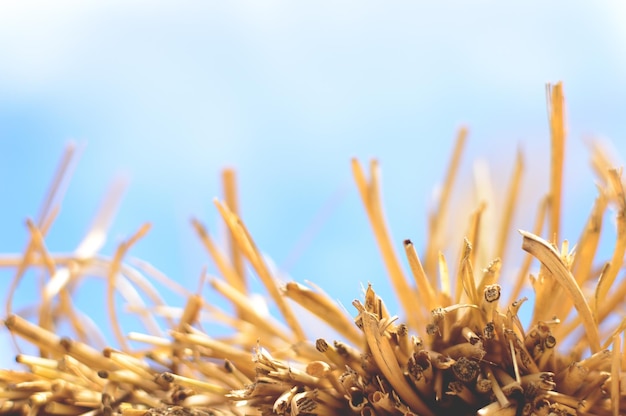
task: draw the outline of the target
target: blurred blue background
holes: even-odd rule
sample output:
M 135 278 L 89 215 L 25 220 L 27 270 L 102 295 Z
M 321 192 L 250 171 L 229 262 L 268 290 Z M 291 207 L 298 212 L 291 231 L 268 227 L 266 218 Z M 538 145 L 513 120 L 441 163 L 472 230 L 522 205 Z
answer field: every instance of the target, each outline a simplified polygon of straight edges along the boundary
M 546 111 L 545 83 L 564 81 L 568 119 L 564 235 L 575 242 L 596 194 L 585 139 L 609 137 L 618 153 L 626 154 L 624 109 L 626 105 L 626 53 L 625 6 L 619 2 L 395 2 L 247 2 L 69 1 L 49 2 L 7 1 L 0 3 L 0 215 L 0 253 L 20 253 L 28 239 L 24 219 L 36 216 L 66 142 L 74 139 L 82 151 L 60 213 L 46 240 L 50 252 L 70 252 L 79 244 L 111 181 L 121 174 L 130 182 L 103 253 L 110 254 L 146 220 L 154 225 L 149 235 L 132 248 L 130 255 L 147 260 L 169 276 L 195 291 L 204 264 L 215 271 L 188 221 L 198 216 L 219 239 L 224 233 L 211 198 L 221 195 L 219 175 L 224 166 L 237 168 L 242 216 L 260 247 L 282 270 L 284 278 L 315 282 L 352 311 L 351 300 L 361 296 L 361 285 L 371 281 L 395 314 L 399 312 L 351 176 L 349 158 L 378 158 L 382 165 L 385 208 L 394 241 L 411 238 L 421 252 L 426 232 L 426 214 L 433 205 L 435 186 L 441 182 L 459 126 L 468 125 L 470 134 L 457 191 L 471 193 L 471 161 L 481 157 L 489 163 L 496 190 L 507 182 L 517 147 L 525 152 L 525 204 L 512 229 L 531 227 L 537 201 L 547 189 L 549 134 Z M 82 297 L 82 308 L 103 321 L 102 282 Z M 36 284 L 23 282 L 16 306 L 34 303 Z M 310 236 L 298 256 L 292 253 L 305 234 Z M 521 240 L 514 231 L 511 253 L 518 253 Z M 14 271 L 2 270 L 2 278 L 7 287 Z M 181 306 L 185 300 L 174 297 L 169 302 Z M 215 303 L 217 296 L 207 291 L 207 299 Z

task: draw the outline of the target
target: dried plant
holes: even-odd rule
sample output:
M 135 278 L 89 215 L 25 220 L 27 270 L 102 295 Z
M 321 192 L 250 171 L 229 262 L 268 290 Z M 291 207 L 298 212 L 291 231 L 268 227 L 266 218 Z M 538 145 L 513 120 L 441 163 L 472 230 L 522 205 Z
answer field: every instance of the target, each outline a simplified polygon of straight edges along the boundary
M 522 174 L 521 157 L 514 166 L 499 230 L 493 238 L 497 254 L 485 270 L 477 270 L 477 257 L 487 255 L 484 242 L 492 237 L 479 232 L 484 205 L 472 213 L 455 271 L 441 253 L 442 232 L 466 134 L 461 130 L 438 204 L 430 218 L 426 251 L 420 259 L 411 240 L 403 243 L 412 278 L 406 276 L 386 227 L 379 189 L 378 164 L 370 163 L 369 179 L 357 159 L 351 162 L 354 178 L 390 278 L 405 315 L 406 323 L 389 314 L 383 301 L 369 285 L 362 300 L 355 300 L 353 317 L 319 289 L 292 282 L 280 286 L 237 213 L 234 172 L 224 173 L 225 201 L 214 202 L 229 231 L 229 253 L 225 254 L 198 220 L 192 224 L 222 277 L 207 283 L 234 306 L 232 315 L 220 310 L 164 277 L 147 263 L 126 263 L 125 254 L 149 230 L 147 225 L 120 245 L 112 259 L 99 254 L 119 193 L 114 192 L 75 253 L 60 255 L 49 252 L 44 239 L 58 211 L 54 199 L 73 153 L 68 149 L 40 219 L 27 222 L 30 240 L 22 255 L 1 257 L 1 265 L 17 270 L 9 291 L 5 323 L 11 333 L 38 347 L 39 355 L 16 355 L 26 371 L 0 370 L 0 414 L 53 415 L 331 415 L 445 415 L 449 414 L 508 415 L 626 415 L 625 353 L 621 338 L 626 322 L 621 313 L 626 292 L 626 279 L 618 279 L 626 248 L 626 202 L 620 174 L 599 147 L 592 148 L 592 164 L 598 178 L 599 193 L 574 252 L 560 233 L 565 133 L 562 86 L 548 86 L 551 150 L 549 192 L 540 205 L 533 231 L 521 231 L 522 247 L 527 253 L 515 277 L 501 274 L 501 257 L 508 241 L 519 236 L 511 227 Z M 106 303 L 119 348 L 97 349 L 87 319 L 74 309 L 72 294 L 87 274 L 95 271 L 107 281 Z M 12 297 L 27 269 L 40 269 L 48 276 L 31 320 L 13 312 Z M 274 322 L 251 305 L 244 274 L 244 261 L 253 268 L 281 316 Z M 337 332 L 338 340 L 309 340 L 293 307 L 294 301 Z M 617 239 L 610 260 L 597 258 L 603 216 L 609 207 L 616 209 Z M 121 294 L 144 321 L 146 332 L 124 335 L 113 298 Z M 184 310 L 169 309 L 150 282 L 151 278 L 188 297 Z M 526 298 L 516 299 L 529 279 L 534 291 L 532 318 L 526 328 L 517 314 Z M 200 322 L 208 313 L 209 319 L 226 323 L 234 331 L 230 335 L 214 338 L 201 330 Z M 56 329 L 61 321 L 68 323 L 75 337 L 58 337 Z M 509 282 L 511 301 L 501 299 L 504 281 Z M 529 274 L 532 258 L 540 265 L 536 275 Z M 146 346 L 140 350 L 131 350 L 128 339 Z M 158 322 L 168 322 L 165 332 Z

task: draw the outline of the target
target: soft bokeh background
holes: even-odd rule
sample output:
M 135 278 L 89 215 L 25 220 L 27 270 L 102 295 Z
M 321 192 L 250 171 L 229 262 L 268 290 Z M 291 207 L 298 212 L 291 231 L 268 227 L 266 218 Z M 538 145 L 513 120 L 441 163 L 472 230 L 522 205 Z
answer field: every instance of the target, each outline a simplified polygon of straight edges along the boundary
M 371 281 L 395 314 L 399 313 L 350 174 L 349 159 L 377 157 L 382 162 L 386 211 L 395 241 L 411 237 L 421 251 L 426 231 L 426 218 L 437 184 L 441 181 L 458 128 L 465 124 L 471 129 L 459 189 L 471 193 L 471 160 L 482 158 L 489 163 L 496 189 L 505 184 L 518 146 L 525 153 L 528 203 L 513 228 L 528 228 L 539 196 L 547 189 L 548 132 L 544 84 L 564 80 L 569 128 L 566 174 L 565 236 L 575 241 L 595 194 L 584 141 L 594 137 L 610 138 L 617 152 L 625 155 L 626 61 L 625 5 L 620 2 L 389 2 L 245 2 L 69 1 L 47 2 L 5 1 L 0 4 L 0 248 L 1 253 L 18 253 L 26 243 L 25 217 L 35 217 L 66 142 L 74 139 L 82 150 L 60 214 L 46 241 L 51 252 L 69 252 L 77 246 L 111 181 L 120 174 L 130 179 L 127 191 L 103 253 L 108 254 L 145 221 L 153 222 L 152 232 L 132 249 L 131 255 L 148 260 L 167 275 L 194 290 L 204 264 L 214 270 L 188 222 L 192 215 L 202 219 L 219 238 L 222 230 L 211 198 L 221 195 L 219 175 L 223 166 L 238 169 L 242 215 L 260 247 L 287 274 L 299 281 L 313 280 L 352 311 L 351 300 L 360 296 L 361 285 Z M 84 294 L 80 306 L 102 322 L 102 283 Z M 17 304 L 31 304 L 37 297 L 33 284 L 23 283 Z M 7 287 L 13 271 L 2 270 L 2 280 Z M 512 252 L 518 252 L 520 238 L 513 232 Z M 171 303 L 182 306 L 184 300 L 173 297 Z M 294 255 L 294 248 L 304 241 L 303 249 Z M 216 297 L 206 290 L 210 302 Z

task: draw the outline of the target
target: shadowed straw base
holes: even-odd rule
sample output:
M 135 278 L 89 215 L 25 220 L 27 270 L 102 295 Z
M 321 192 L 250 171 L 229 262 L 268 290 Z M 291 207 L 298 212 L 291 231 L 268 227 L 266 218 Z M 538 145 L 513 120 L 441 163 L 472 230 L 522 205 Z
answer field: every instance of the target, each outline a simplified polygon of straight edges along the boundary
M 99 254 L 120 193 L 116 187 L 75 253 L 60 255 L 49 252 L 44 239 L 58 212 L 58 192 L 72 158 L 72 147 L 67 151 L 39 219 L 27 222 L 30 240 L 22 255 L 0 257 L 0 265 L 17 270 L 10 288 L 4 324 L 12 334 L 39 348 L 39 355 L 18 354 L 17 360 L 26 370 L 0 370 L 0 414 L 90 416 L 120 414 L 127 416 L 295 415 L 604 415 L 626 414 L 626 388 L 623 337 L 626 321 L 620 313 L 626 293 L 626 279 L 618 279 L 626 248 L 626 203 L 620 170 L 613 169 L 606 154 L 598 147 L 592 149 L 592 165 L 597 175 L 599 194 L 573 252 L 560 231 L 565 134 L 562 86 L 548 86 L 551 144 L 550 193 L 541 201 L 533 231 L 521 231 L 522 248 L 527 254 L 514 277 L 500 272 L 506 244 L 521 235 L 511 229 L 523 168 L 521 155 L 515 163 L 494 244 L 495 254 L 486 252 L 488 235 L 480 234 L 484 203 L 474 210 L 460 207 L 471 216 L 456 264 L 448 264 L 441 243 L 466 132 L 460 132 L 438 204 L 430 217 L 425 253 L 419 257 L 411 240 L 402 243 L 411 273 L 408 279 L 395 251 L 399 243 L 390 239 L 382 209 L 377 162 L 371 162 L 368 176 L 358 161 L 352 160 L 353 175 L 404 317 L 390 316 L 384 302 L 369 285 L 362 299 L 353 301 L 354 317 L 319 289 L 295 282 L 279 285 L 239 216 L 234 172 L 224 172 L 225 201 L 214 202 L 229 231 L 228 255 L 217 245 L 199 220 L 191 223 L 222 277 L 209 279 L 208 284 L 233 305 L 234 314 L 224 312 L 166 278 L 146 262 L 126 262 L 126 253 L 150 230 L 147 224 L 119 246 L 112 259 Z M 105 295 L 110 320 L 119 348 L 95 349 L 95 332 L 86 325 L 90 321 L 74 309 L 71 294 L 83 278 L 94 271 L 108 283 Z M 12 305 L 14 291 L 28 268 L 41 269 L 47 277 L 35 314 L 15 314 Z M 246 262 L 252 267 L 281 316 L 270 320 L 251 303 L 243 269 Z M 337 332 L 338 340 L 309 340 L 293 307 L 294 301 Z M 603 216 L 610 206 L 616 211 L 617 239 L 610 259 L 597 258 Z M 145 325 L 145 333 L 123 333 L 114 300 L 120 294 Z M 150 282 L 152 278 L 188 299 L 183 311 L 167 306 Z M 232 334 L 218 338 L 205 333 L 199 324 L 207 316 L 232 328 Z M 532 318 L 525 328 L 517 313 L 525 302 L 532 304 Z M 533 299 L 518 298 L 529 277 L 534 291 Z M 55 334 L 61 321 L 74 332 L 71 338 Z M 478 269 L 479 258 L 492 257 L 486 268 Z M 141 350 L 131 350 L 128 340 L 145 345 Z M 533 258 L 538 262 L 538 274 L 529 274 Z

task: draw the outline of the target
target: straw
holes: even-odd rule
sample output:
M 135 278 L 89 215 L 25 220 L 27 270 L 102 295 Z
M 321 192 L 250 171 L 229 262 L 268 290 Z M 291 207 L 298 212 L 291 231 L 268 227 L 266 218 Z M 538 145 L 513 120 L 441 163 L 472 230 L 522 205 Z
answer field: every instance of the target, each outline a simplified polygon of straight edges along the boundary
M 351 160 L 352 174 L 403 317 L 393 316 L 372 284 L 364 285 L 363 298 L 353 301 L 354 310 L 347 311 L 314 283 L 278 282 L 240 217 L 236 172 L 228 168 L 222 175 L 225 203 L 215 200 L 215 206 L 228 228 L 228 241 L 222 248 L 198 218 L 191 223 L 216 267 L 217 276 L 208 276 L 204 268 L 195 292 L 184 287 L 144 260 L 130 258 L 134 244 L 146 235 L 150 225 L 144 225 L 117 247 L 112 257 L 101 252 L 121 196 L 121 182 L 114 185 L 78 247 L 70 253 L 57 253 L 45 238 L 60 208 L 60 202 L 74 155 L 72 146 L 66 151 L 36 220 L 25 220 L 28 243 L 22 253 L 0 255 L 0 266 L 14 269 L 14 277 L 8 286 L 5 324 L 11 335 L 40 350 L 38 355 L 17 354 L 18 370 L 0 370 L 0 415 L 55 416 L 363 415 L 372 416 L 471 414 L 490 416 L 579 414 L 586 416 L 613 416 L 626 413 L 626 346 L 624 342 L 626 281 L 620 274 L 626 249 L 626 203 L 621 174 L 601 147 L 591 147 L 591 162 L 598 178 L 598 195 L 573 249 L 563 235 L 562 220 L 568 208 L 563 198 L 566 127 L 562 84 L 547 87 L 550 145 L 549 195 L 540 196 L 532 231 L 521 231 L 524 256 L 517 268 L 505 254 L 513 238 L 525 162 L 519 150 L 502 201 L 496 200 L 486 168 L 476 173 L 474 186 L 480 198 L 477 204 L 451 206 L 452 192 L 465 192 L 454 188 L 468 131 L 460 129 L 436 209 L 429 214 L 425 253 L 418 253 L 412 240 L 394 241 L 384 215 L 379 162 L 371 160 L 367 176 L 359 160 Z M 74 306 L 87 276 L 105 279 L 107 290 L 103 295 L 114 337 L 97 349 L 98 325 Z M 279 311 L 279 317 L 266 316 L 251 301 L 244 272 L 246 261 Z M 14 311 L 12 302 L 21 281 L 31 269 L 44 276 L 31 305 Z M 616 209 L 617 236 L 608 259 L 600 250 L 604 215 L 610 207 Z M 305 330 L 308 323 L 293 306 L 294 302 L 314 315 L 315 323 L 336 330 L 335 337 L 309 339 Z M 233 304 L 232 312 L 221 309 L 200 295 L 206 279 L 217 296 Z M 452 222 L 465 231 L 464 239 L 444 245 L 444 226 Z M 127 333 L 124 327 L 126 314 L 137 314 L 144 328 Z M 153 284 L 153 280 L 181 300 L 168 306 Z M 403 264 L 395 250 L 402 243 L 408 264 Z M 530 280 L 534 292 L 518 300 Z M 227 327 L 224 334 L 212 331 L 216 323 Z M 526 307 L 533 308 L 529 323 L 523 317 Z M 443 254 L 452 251 L 455 257 L 449 262 Z M 117 297 L 129 305 L 123 310 Z M 407 265 L 413 279 L 406 279 Z

